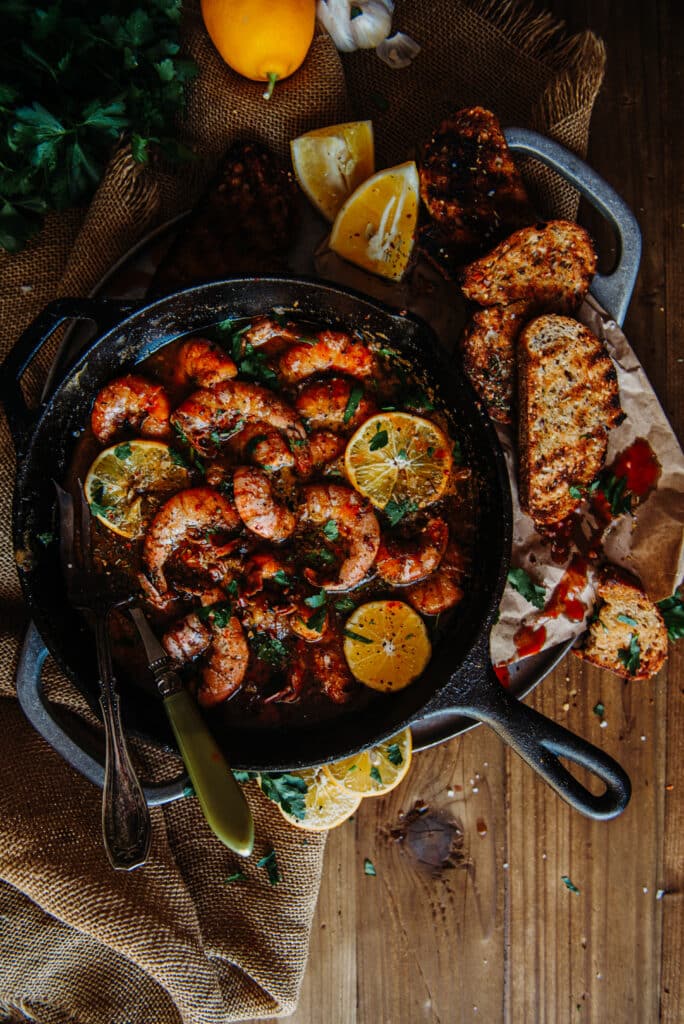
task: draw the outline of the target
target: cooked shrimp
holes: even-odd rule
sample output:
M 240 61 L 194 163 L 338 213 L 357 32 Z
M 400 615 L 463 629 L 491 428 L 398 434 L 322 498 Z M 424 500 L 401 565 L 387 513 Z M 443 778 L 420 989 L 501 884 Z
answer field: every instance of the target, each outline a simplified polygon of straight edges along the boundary
M 272 318 L 265 317 L 255 320 L 242 337 L 248 343 L 268 356 L 277 355 L 290 345 L 298 340 L 302 335 L 302 331 L 293 323 L 282 325 Z
M 212 457 L 220 448 L 221 442 L 236 433 L 249 421 L 264 422 L 283 435 L 292 452 L 296 470 L 300 476 L 307 476 L 311 470 L 311 456 L 305 429 L 299 417 L 291 406 L 268 389 L 258 385 L 241 381 L 230 381 L 211 389 L 200 389 L 192 394 L 172 413 L 171 423 L 186 436 L 189 442 L 200 454 Z
M 200 704 L 209 707 L 225 700 L 237 691 L 242 683 L 247 670 L 249 659 L 249 652 L 242 626 L 238 619 L 230 614 L 222 603 L 225 599 L 225 593 L 218 588 L 202 594 L 204 614 L 194 611 L 178 622 L 163 635 L 162 644 L 169 655 L 179 663 L 186 663 L 209 651 L 208 657 L 201 670 L 202 680 L 197 695 Z
M 315 344 L 293 344 L 279 359 L 279 368 L 282 376 L 288 383 L 293 383 L 318 373 L 330 371 L 362 378 L 370 377 L 376 371 L 376 361 L 370 349 L 362 342 L 345 333 L 327 330 L 317 333 Z
M 231 501 L 210 487 L 203 486 L 180 491 L 164 504 L 154 518 L 146 533 L 143 548 L 143 561 L 153 585 L 162 597 L 170 590 L 163 569 L 170 557 L 188 541 L 205 541 L 218 533 L 229 533 L 238 529 L 241 524 L 237 511 Z
M 409 601 L 418 612 L 427 615 L 438 615 L 459 603 L 465 595 L 461 585 L 466 571 L 466 561 L 462 551 L 452 540 L 448 545 L 438 569 L 426 579 L 407 588 L 405 592 Z
M 274 470 L 293 466 L 295 462 L 294 457 L 287 442 L 279 432 L 266 423 L 255 421 L 249 423 L 238 433 L 227 442 L 228 449 L 242 462 L 250 461 L 259 466 Z
M 251 596 L 262 590 L 266 582 L 280 573 L 289 578 L 292 570 L 290 564 L 277 556 L 270 553 L 256 553 L 251 556 L 245 567 L 245 578 L 244 595 Z
M 324 615 L 317 615 L 318 609 L 313 609 L 306 604 L 306 598 L 300 597 L 295 600 L 288 611 L 288 624 L 290 629 L 294 634 L 307 643 L 315 643 L 321 640 L 328 627 L 328 614 L 326 610 Z
M 355 408 L 350 407 L 350 399 L 355 390 L 361 386 L 356 382 L 342 377 L 333 377 L 326 380 L 316 380 L 303 387 L 295 401 L 295 408 L 310 430 L 326 430 L 349 433 L 376 412 L 375 403 L 362 393 Z M 345 415 L 349 416 L 345 422 Z
M 276 702 L 293 703 L 298 699 L 304 686 L 306 675 L 306 665 L 304 644 L 298 641 L 287 664 L 285 685 L 282 689 L 266 698 L 262 703 L 267 704 Z
M 383 580 L 394 587 L 415 583 L 426 578 L 437 569 L 445 552 L 449 536 L 448 528 L 446 522 L 439 518 L 430 518 L 418 535 L 408 539 L 391 536 L 382 536 L 375 562 L 378 573 Z
M 260 536 L 276 542 L 283 541 L 293 533 L 296 525 L 295 514 L 274 498 L 268 476 L 264 471 L 255 467 L 243 467 L 236 468 L 233 478 L 233 489 L 235 505 L 241 519 L 250 530 Z
M 169 423 L 170 403 L 164 387 L 138 375 L 129 374 L 110 381 L 96 396 L 91 415 L 91 426 L 96 439 L 102 443 L 107 442 L 126 425 L 146 437 L 164 438 L 170 435 Z
M 321 470 L 342 455 L 346 447 L 346 439 L 342 436 L 326 430 L 316 430 L 309 437 L 309 443 L 314 470 Z
M 333 702 L 339 704 L 345 703 L 349 700 L 356 685 L 343 654 L 337 645 L 326 643 L 311 648 L 312 669 L 323 693 Z
M 311 569 L 305 569 L 304 574 L 310 583 L 334 591 L 350 589 L 362 580 L 372 565 L 377 553 L 380 540 L 380 531 L 377 518 L 370 504 L 350 487 L 336 484 L 318 484 L 305 487 L 299 516 L 302 523 L 322 527 L 333 520 L 336 525 L 337 533 L 348 550 L 340 568 L 337 580 L 323 580 Z
M 233 360 L 216 344 L 205 338 L 190 338 L 181 345 L 175 358 L 173 382 L 180 387 L 194 385 L 198 387 L 212 387 L 237 375 L 237 367 Z

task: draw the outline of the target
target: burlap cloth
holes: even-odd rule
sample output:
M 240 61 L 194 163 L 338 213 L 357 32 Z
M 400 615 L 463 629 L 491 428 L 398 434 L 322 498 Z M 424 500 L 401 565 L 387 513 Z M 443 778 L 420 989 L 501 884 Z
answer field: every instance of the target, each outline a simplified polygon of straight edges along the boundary
M 10 543 L 10 503 L 16 465 L 4 417 L 1 426 L 0 492 L 2 533 L 0 572 L 0 733 L 3 739 L 3 781 L 0 791 L 0 1014 L 43 1022 L 201 1024 L 292 1013 L 296 1003 L 307 957 L 310 928 L 319 886 L 325 838 L 292 830 L 252 783 L 249 796 L 255 816 L 257 841 L 254 855 L 243 865 L 211 836 L 193 797 L 152 812 L 154 838 L 149 864 L 130 875 L 113 873 L 105 859 L 100 840 L 100 793 L 68 767 L 26 723 L 13 694 L 19 641 L 26 623 Z M 424 49 L 410 69 L 393 72 L 367 51 L 340 58 L 327 36 L 318 33 L 303 69 L 278 86 L 270 104 L 261 100 L 261 88 L 236 76 L 218 58 L 202 28 L 195 4 L 186 4 L 183 29 L 186 47 L 201 67 L 180 132 L 198 156 L 186 168 L 138 167 L 124 150 L 116 156 L 90 208 L 50 217 L 41 235 L 20 255 L 1 258 L 2 355 L 47 301 L 59 296 L 87 294 L 113 262 L 150 229 L 193 203 L 229 143 L 237 137 L 261 139 L 286 158 L 289 138 L 308 129 L 358 116 L 374 120 L 379 168 L 403 160 L 449 111 L 474 102 L 493 108 L 504 123 L 540 128 L 583 155 L 586 150 L 591 110 L 602 79 L 605 56 L 602 42 L 589 32 L 567 39 L 550 18 L 508 3 L 409 0 L 398 3 L 394 25 L 418 40 Z M 577 195 L 544 170 L 528 167 L 528 180 L 547 211 L 571 217 L 576 211 Z M 140 744 L 134 750 L 145 778 L 170 778 L 179 770 L 179 759 Z M 92 721 L 92 716 L 70 684 L 48 663 L 44 674 L 51 698 Z M 255 861 L 273 845 L 283 880 L 273 887 Z M 28 382 L 34 397 L 54 354 L 54 346 L 35 360 Z M 224 881 L 240 865 L 249 879 L 232 885 Z

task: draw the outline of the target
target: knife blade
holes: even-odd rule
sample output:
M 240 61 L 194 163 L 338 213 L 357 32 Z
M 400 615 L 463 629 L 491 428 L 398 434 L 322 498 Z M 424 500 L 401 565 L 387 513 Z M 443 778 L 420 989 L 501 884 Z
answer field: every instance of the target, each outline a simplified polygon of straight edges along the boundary
M 137 628 L 147 656 L 149 666 L 160 694 L 182 757 L 206 820 L 214 833 L 229 848 L 245 858 L 252 852 L 254 840 L 254 822 L 242 790 L 204 720 L 195 701 L 187 691 L 172 661 L 155 635 L 141 609 L 132 606 L 129 612 Z

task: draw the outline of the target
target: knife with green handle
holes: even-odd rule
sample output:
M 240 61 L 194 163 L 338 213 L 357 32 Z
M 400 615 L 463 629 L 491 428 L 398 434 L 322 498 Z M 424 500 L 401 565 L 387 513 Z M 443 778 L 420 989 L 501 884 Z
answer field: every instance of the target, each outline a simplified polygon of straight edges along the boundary
M 218 838 L 233 851 L 245 857 L 251 855 L 254 839 L 254 825 L 252 816 L 242 791 L 224 757 L 202 717 L 195 702 L 185 688 L 169 657 L 154 634 L 141 610 L 135 607 L 128 609 L 141 637 L 147 656 L 149 665 L 160 693 L 182 757 L 207 822 Z

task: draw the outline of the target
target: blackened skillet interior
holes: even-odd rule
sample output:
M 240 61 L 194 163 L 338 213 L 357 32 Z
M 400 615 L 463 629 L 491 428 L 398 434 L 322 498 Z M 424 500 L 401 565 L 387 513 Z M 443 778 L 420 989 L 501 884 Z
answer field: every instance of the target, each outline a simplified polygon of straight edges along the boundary
M 31 613 L 49 649 L 97 713 L 94 642 L 81 617 L 68 606 L 55 543 L 45 548 L 37 539 L 41 534 L 57 532 L 53 480 L 64 477 L 78 433 L 87 422 L 95 393 L 112 377 L 128 370 L 175 337 L 206 328 L 227 317 L 248 318 L 281 307 L 294 316 L 350 330 L 358 327 L 376 334 L 411 360 L 417 378 L 427 384 L 450 415 L 452 435 L 460 440 L 466 464 L 473 470 L 476 483 L 476 532 L 473 547 L 473 565 L 465 605 L 438 646 L 423 677 L 399 694 L 384 696 L 358 715 L 351 713 L 314 727 L 276 730 L 220 727 L 216 737 L 234 766 L 266 770 L 315 764 L 345 756 L 397 731 L 431 706 L 448 707 L 460 667 L 469 672 L 481 660 L 505 581 L 511 544 L 511 498 L 503 456 L 494 430 L 469 385 L 426 324 L 410 315 L 403 316 L 364 296 L 318 281 L 281 276 L 234 279 L 197 286 L 140 308 L 113 329 L 93 341 L 62 380 L 42 409 L 18 472 L 14 511 L 14 535 L 23 589 Z M 165 746 L 174 747 L 161 702 L 147 679 L 143 685 L 123 689 L 122 702 L 125 723 L 130 732 Z

